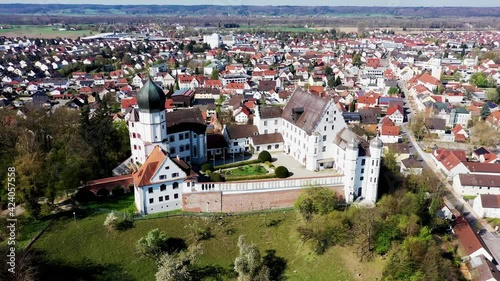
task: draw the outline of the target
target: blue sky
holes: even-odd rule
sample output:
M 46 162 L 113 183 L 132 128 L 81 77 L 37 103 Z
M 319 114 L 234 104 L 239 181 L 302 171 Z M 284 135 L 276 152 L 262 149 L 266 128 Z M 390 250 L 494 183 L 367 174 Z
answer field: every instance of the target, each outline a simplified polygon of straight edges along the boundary
M 500 6 L 499 0 L 478 0 L 474 1 L 468 0 L 421 0 L 417 1 L 413 0 L 345 0 L 330 1 L 312 0 L 307 1 L 301 0 L 275 0 L 271 1 L 267 0 L 167 0 L 109 0 L 105 1 L 99 0 L 0 0 L 0 3 L 17 3 L 50 4 L 118 4 L 122 5 L 139 4 L 155 4 L 166 5 L 170 4 L 191 5 L 201 4 L 224 5 L 282 5 L 335 6 L 422 6 L 464 6 L 487 7 L 496 7 Z

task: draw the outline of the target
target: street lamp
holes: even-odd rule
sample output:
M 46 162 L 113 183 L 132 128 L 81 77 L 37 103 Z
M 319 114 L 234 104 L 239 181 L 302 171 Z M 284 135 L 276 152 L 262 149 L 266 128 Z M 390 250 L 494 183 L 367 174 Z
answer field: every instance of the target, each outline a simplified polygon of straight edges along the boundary
M 76 221 L 76 212 L 73 212 L 74 218 L 75 223 Z

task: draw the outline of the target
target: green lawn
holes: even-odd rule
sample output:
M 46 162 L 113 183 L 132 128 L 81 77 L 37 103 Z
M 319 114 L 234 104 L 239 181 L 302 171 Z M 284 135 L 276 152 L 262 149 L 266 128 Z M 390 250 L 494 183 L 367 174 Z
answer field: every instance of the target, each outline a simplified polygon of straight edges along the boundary
M 336 247 L 329 250 L 322 256 L 317 256 L 310 251 L 310 247 L 300 242 L 295 231 L 297 217 L 293 210 L 268 213 L 225 217 L 177 217 L 149 219 L 136 221 L 133 228 L 120 232 L 109 233 L 103 225 L 106 214 L 92 215 L 84 218 L 80 218 L 75 222 L 71 216 L 55 221 L 34 245 L 33 249 L 45 253 L 48 257 L 43 269 L 53 281 L 62 280 L 78 280 L 74 276 L 85 275 L 81 280 L 153 280 L 156 267 L 153 262 L 136 254 L 134 248 L 136 241 L 150 230 L 156 228 L 163 230 L 171 237 L 184 238 L 188 244 L 194 243 L 193 230 L 206 225 L 211 225 L 214 237 L 202 242 L 203 254 L 198 261 L 201 266 L 211 266 L 212 272 L 216 269 L 229 273 L 231 265 L 238 253 L 236 244 L 239 234 L 245 234 L 250 242 L 258 244 L 263 254 L 266 249 L 276 249 L 276 255 L 286 259 L 288 268 L 285 273 L 288 280 L 316 280 L 374 280 L 380 277 L 383 262 L 379 259 L 375 262 L 360 264 L 351 249 Z M 363 272 L 362 279 L 353 275 L 358 272 Z M 231 280 L 226 273 L 222 280 Z M 277 225 L 269 227 L 265 225 Z
M 268 172 L 266 168 L 265 168 L 261 165 L 245 165 L 247 166 L 243 166 L 232 169 L 226 170 L 224 170 L 224 174 L 227 176 L 243 176 L 256 175 L 260 175 L 267 174 Z

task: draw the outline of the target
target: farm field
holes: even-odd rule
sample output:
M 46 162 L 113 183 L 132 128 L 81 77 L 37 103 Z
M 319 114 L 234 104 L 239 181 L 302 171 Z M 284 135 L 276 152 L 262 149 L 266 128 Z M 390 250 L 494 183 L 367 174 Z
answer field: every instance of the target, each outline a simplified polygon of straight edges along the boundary
M 46 26 L 24 25 L 17 25 L 7 29 L 0 29 L 0 36 L 13 37 L 25 37 L 23 36 L 34 38 L 54 38 L 59 37 L 70 38 L 74 39 L 78 37 L 88 36 L 92 32 L 89 30 L 77 30 L 73 31 L 69 30 L 58 30 L 59 27 L 55 26 Z

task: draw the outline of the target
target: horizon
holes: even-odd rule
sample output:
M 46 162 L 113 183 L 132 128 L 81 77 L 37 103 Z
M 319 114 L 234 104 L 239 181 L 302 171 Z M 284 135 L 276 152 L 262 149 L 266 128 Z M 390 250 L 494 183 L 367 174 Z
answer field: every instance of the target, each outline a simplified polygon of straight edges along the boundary
M 445 0 L 435 4 L 433 0 L 421 0 L 421 5 L 403 4 L 407 2 L 411 3 L 414 1 L 404 0 L 391 0 L 379 1 L 360 0 L 346 1 L 348 4 L 341 3 L 337 4 L 331 4 L 325 5 L 325 1 L 314 0 L 308 2 L 319 2 L 315 4 L 302 5 L 303 2 L 299 0 L 279 0 L 274 4 L 265 3 L 265 0 L 249 0 L 245 1 L 239 0 L 219 0 L 205 1 L 201 2 L 197 0 L 175 0 L 171 3 L 166 4 L 159 0 L 149 0 L 141 1 L 146 3 L 133 3 L 137 0 L 110 0 L 111 3 L 103 3 L 95 0 L 87 1 L 70 1 L 72 0 L 61 1 L 57 0 L 53 1 L 34 1 L 33 0 L 19 1 L 0 0 L 0 4 L 7 5 L 14 5 L 18 4 L 29 5 L 86 5 L 113 6 L 223 6 L 234 6 L 289 7 L 299 6 L 306 7 L 379 7 L 402 8 L 458 8 L 463 7 L 472 8 L 492 8 L 499 7 L 497 0 L 481 0 L 473 2 L 464 0 Z M 288 3 L 280 3 L 285 1 Z

